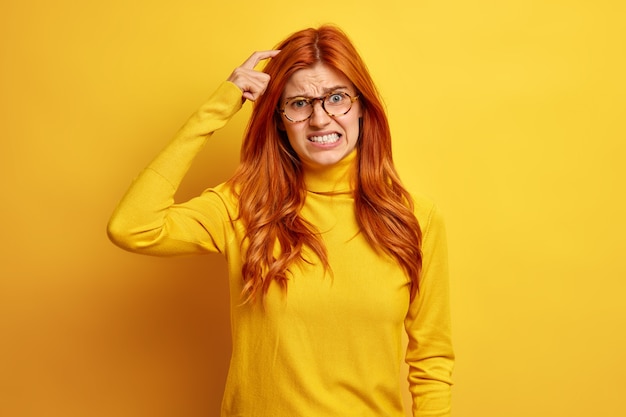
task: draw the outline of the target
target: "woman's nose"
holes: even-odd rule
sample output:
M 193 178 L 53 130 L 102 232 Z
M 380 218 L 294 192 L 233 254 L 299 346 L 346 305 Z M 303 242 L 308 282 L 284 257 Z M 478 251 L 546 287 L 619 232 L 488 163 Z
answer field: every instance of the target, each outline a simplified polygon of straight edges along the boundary
M 313 108 L 313 112 L 310 118 L 310 124 L 317 127 L 326 125 L 330 122 L 331 118 L 328 114 L 324 109 L 321 101 L 317 100 L 312 104 Z

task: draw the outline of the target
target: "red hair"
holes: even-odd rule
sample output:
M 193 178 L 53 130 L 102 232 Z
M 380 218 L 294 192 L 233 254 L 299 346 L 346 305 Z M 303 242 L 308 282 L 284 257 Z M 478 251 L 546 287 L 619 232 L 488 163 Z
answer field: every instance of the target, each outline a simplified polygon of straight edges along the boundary
M 290 145 L 284 131 L 279 130 L 280 116 L 276 110 L 286 83 L 296 71 L 321 63 L 343 73 L 354 85 L 359 95 L 362 117 L 357 153 L 358 168 L 354 188 L 355 213 L 362 233 L 373 248 L 392 256 L 404 270 L 411 282 L 411 298 L 416 294 L 421 266 L 421 231 L 413 210 L 412 198 L 402 185 L 393 164 L 390 129 L 380 97 L 366 66 L 345 33 L 333 26 L 322 26 L 298 31 L 276 46 L 282 52 L 269 61 L 264 70 L 271 78 L 266 91 L 255 103 L 242 145 L 240 166 L 230 182 L 236 191 L 239 201 L 239 215 L 246 228 L 244 259 L 242 271 L 244 282 L 243 296 L 246 302 L 266 293 L 273 280 L 286 290 L 290 266 L 296 262 L 314 262 L 304 258 L 302 251 L 305 247 L 317 257 L 326 270 L 330 270 L 326 249 L 314 226 L 298 215 L 306 197 L 301 161 Z

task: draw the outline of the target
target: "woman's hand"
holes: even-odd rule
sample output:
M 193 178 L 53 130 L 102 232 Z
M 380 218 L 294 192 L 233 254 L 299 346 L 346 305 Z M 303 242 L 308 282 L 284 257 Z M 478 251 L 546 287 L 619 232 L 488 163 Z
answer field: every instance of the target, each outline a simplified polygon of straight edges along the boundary
M 243 91 L 242 97 L 251 101 L 256 101 L 265 91 L 270 80 L 270 76 L 263 72 L 253 69 L 260 61 L 274 57 L 281 51 L 278 50 L 271 50 L 267 51 L 261 51 L 255 52 L 240 66 L 235 69 L 227 80 L 238 86 Z

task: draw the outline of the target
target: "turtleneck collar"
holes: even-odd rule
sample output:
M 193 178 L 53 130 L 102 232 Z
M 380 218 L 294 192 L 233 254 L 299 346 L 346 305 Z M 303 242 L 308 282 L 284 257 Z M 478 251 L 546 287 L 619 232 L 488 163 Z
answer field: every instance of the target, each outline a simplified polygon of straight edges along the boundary
M 356 149 L 334 165 L 322 167 L 315 167 L 305 164 L 303 166 L 305 184 L 308 191 L 315 193 L 327 193 L 331 194 L 348 193 L 352 192 L 353 186 L 352 182 L 354 169 L 356 169 L 357 151 Z

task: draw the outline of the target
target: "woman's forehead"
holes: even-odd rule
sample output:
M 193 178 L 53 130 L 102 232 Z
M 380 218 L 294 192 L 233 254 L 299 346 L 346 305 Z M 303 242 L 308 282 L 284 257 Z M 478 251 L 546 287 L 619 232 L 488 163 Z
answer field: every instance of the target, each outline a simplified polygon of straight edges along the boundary
M 311 67 L 301 69 L 295 72 L 288 80 L 284 88 L 283 97 L 304 96 L 316 97 L 335 90 L 349 89 L 353 89 L 353 85 L 347 77 L 341 72 L 325 64 L 317 64 Z

